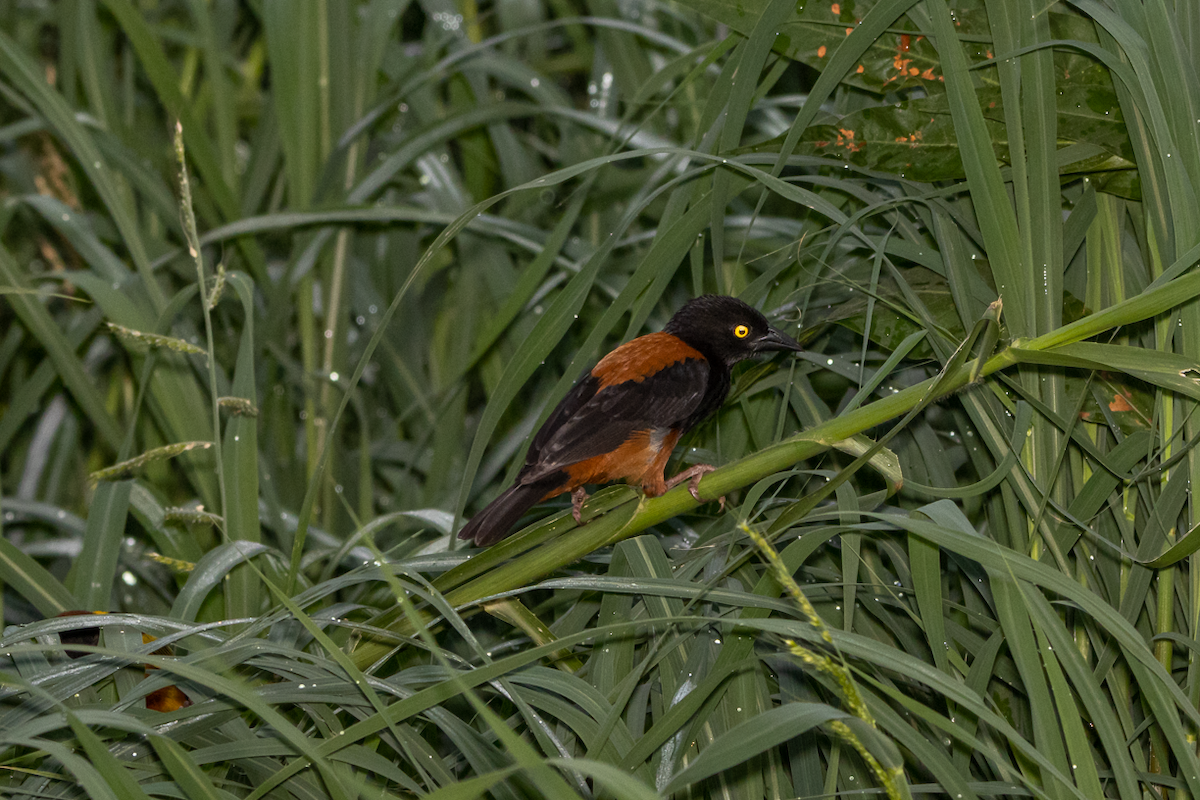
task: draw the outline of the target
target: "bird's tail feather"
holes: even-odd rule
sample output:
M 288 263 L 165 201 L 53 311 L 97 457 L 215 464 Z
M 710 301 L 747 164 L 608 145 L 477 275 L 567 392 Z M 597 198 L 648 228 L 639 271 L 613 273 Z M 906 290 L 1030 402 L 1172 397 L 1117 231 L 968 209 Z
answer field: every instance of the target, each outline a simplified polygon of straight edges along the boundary
M 505 491 L 472 518 L 459 532 L 458 538 L 465 540 L 473 540 L 477 547 L 485 547 L 495 543 L 508 536 L 513 527 L 523 514 L 535 505 L 556 487 L 544 480 L 528 484 L 518 483 Z M 554 482 L 561 483 L 562 477 Z

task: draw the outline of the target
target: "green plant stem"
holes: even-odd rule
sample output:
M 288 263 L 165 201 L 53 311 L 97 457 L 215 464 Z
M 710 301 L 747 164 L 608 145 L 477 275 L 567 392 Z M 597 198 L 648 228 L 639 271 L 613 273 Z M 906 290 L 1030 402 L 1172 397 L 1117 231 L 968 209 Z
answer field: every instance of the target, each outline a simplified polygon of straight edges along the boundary
M 176 120 L 174 142 L 176 158 L 179 170 L 181 216 L 190 255 L 196 268 L 199 299 L 203 315 L 206 341 L 207 367 L 212 418 L 213 446 L 215 453 L 215 460 L 218 465 L 224 465 L 221 432 L 219 394 L 216 370 L 216 356 L 211 310 L 202 255 L 193 207 L 191 190 L 184 144 L 184 131 L 182 122 Z M 217 474 L 221 506 L 220 515 L 224 519 L 228 513 L 227 493 L 223 468 L 217 468 Z
M 609 546 L 700 505 L 683 486 L 656 498 L 642 498 L 635 504 L 627 503 L 587 524 L 579 533 L 558 536 L 523 557 L 512 559 L 461 585 L 454 585 L 452 572 L 433 583 L 454 607 L 466 606 L 492 596 L 526 586 L 604 546 Z M 969 361 L 944 378 L 936 376 L 869 405 L 857 409 L 706 475 L 700 483 L 701 497 L 720 497 L 814 456 L 835 443 L 901 415 L 921 401 L 940 379 L 944 397 L 965 386 L 977 364 Z M 364 640 L 354 652 L 355 663 L 362 667 L 385 655 L 390 646 Z M 1017 363 L 1011 352 L 1002 352 L 983 365 L 978 374 L 986 375 Z M 408 630 L 403 619 L 380 617 L 371 622 L 397 632 Z M 530 531 L 533 539 L 548 525 L 564 532 L 574 525 L 557 518 Z M 475 558 L 488 559 L 491 551 L 486 551 Z M 1026 348 L 1034 347 L 1037 342 L 1028 342 Z
M 810 458 L 834 444 L 908 412 L 935 390 L 938 400 L 949 396 L 976 380 L 1019 363 L 1020 352 L 1044 352 L 1092 337 L 1109 329 L 1145 319 L 1200 295 L 1200 273 L 1190 273 L 1037 338 L 1019 341 L 980 364 L 978 359 L 964 363 L 945 375 L 937 375 L 877 401 L 844 414 L 704 476 L 699 487 L 701 496 L 717 498 Z M 641 498 L 636 507 L 620 505 L 620 513 L 609 513 L 590 523 L 580 533 L 558 536 L 520 559 L 520 544 L 544 540 L 556 530 L 565 531 L 573 526 L 559 518 L 537 526 L 521 537 L 495 555 L 489 549 L 469 562 L 499 560 L 498 555 L 513 558 L 481 574 L 477 571 L 455 570 L 447 573 L 433 584 L 455 608 L 473 604 L 480 600 L 526 586 L 602 547 L 611 545 L 700 505 L 683 486 L 656 498 Z M 355 663 L 361 667 L 383 656 L 390 646 L 365 640 L 354 653 Z M 399 633 L 408 633 L 405 621 L 385 612 L 371 623 Z M 465 582 L 466 574 L 478 574 Z

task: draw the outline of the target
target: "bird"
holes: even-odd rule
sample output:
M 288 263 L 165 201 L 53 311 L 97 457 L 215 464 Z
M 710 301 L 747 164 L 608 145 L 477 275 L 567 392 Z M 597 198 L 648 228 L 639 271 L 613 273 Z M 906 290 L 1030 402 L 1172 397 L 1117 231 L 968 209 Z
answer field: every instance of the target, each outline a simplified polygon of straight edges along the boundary
M 665 466 L 680 437 L 723 405 L 731 385 L 731 369 L 736 363 L 764 352 L 803 350 L 794 339 L 770 325 L 762 313 L 735 297 L 705 294 L 684 304 L 660 332 L 643 335 L 617 347 L 582 375 L 536 433 L 513 485 L 475 515 L 458 533 L 459 539 L 472 541 L 479 547 L 489 546 L 508 536 L 514 524 L 535 504 L 568 492 L 572 494 L 572 516 L 581 525 L 580 509 L 588 496 L 584 487 L 621 480 L 641 487 L 647 496 L 656 497 L 686 480 L 694 499 L 704 503 L 698 492 L 699 478 L 716 468 L 706 464 L 695 465 L 666 480 Z
M 145 707 L 150 710 L 168 713 L 193 705 L 192 700 L 176 685 L 170 684 L 146 694 Z M 95 626 L 89 626 L 60 631 L 60 640 L 62 645 L 82 645 L 96 647 L 100 642 L 100 628 Z M 55 615 L 61 617 L 96 615 L 107 615 L 105 611 L 68 610 Z M 168 645 L 153 651 L 154 656 L 173 656 L 174 652 L 172 646 Z M 84 658 L 88 653 L 79 650 L 65 649 L 64 654 L 71 659 Z M 155 637 L 142 633 L 143 645 L 155 641 Z M 157 666 L 146 663 L 146 677 L 150 678 L 151 670 L 158 670 Z

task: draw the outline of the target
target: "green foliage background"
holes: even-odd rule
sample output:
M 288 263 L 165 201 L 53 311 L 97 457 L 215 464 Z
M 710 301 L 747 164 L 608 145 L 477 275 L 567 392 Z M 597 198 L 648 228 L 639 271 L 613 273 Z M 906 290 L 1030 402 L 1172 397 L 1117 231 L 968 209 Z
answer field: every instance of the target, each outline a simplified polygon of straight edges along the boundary
M 0 795 L 18 797 L 810 797 L 876 791 L 892 796 L 1185 797 L 1200 795 L 1200 587 L 1195 404 L 1200 397 L 1200 8 L 1189 0 L 898 0 L 755 2 L 288 0 L 25 0 L 0 5 L 0 594 Z M 578 531 L 559 502 L 516 537 L 476 554 L 448 535 L 514 475 L 530 433 L 581 371 L 614 344 L 662 325 L 685 300 L 705 291 L 740 295 L 807 341 L 807 354 L 740 366 L 727 407 L 685 440 L 673 464 L 720 463 L 702 489 L 729 502 L 700 506 L 682 489 L 649 501 L 620 486 L 596 494 Z M 149 693 L 173 683 L 193 704 L 167 712 L 145 708 Z M 60 632 L 98 626 L 100 642 L 67 655 Z M 55 617 L 66 610 L 108 611 L 107 617 Z

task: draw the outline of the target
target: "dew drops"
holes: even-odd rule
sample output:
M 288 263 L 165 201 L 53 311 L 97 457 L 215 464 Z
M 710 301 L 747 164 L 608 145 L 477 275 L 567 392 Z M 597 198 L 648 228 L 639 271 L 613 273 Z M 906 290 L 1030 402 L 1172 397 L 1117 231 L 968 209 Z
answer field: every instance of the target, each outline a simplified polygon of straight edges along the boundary
M 463 20 L 463 15 L 447 12 L 434 12 L 431 16 L 433 22 L 440 24 L 442 30 L 449 32 L 457 32 L 461 27 Z

